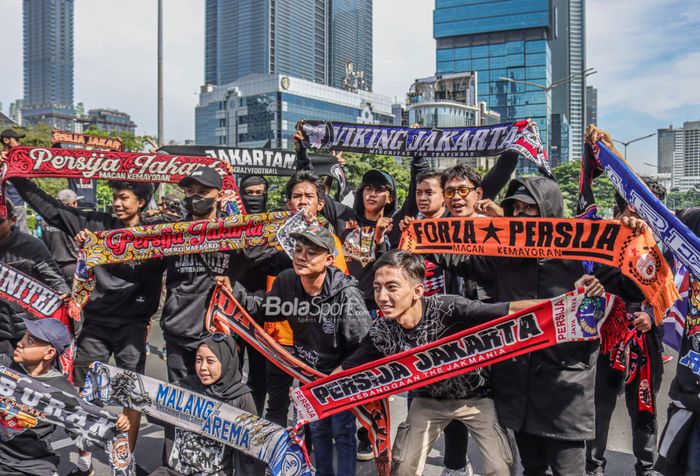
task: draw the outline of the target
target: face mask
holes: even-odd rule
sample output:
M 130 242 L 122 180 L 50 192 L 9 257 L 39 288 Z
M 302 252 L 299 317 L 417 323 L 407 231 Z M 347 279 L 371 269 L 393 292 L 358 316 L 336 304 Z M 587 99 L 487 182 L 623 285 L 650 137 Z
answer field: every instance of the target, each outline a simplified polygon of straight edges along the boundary
M 185 207 L 187 211 L 191 214 L 195 216 L 205 216 L 209 214 L 212 210 L 214 206 L 215 200 L 214 198 L 205 198 L 198 195 L 194 195 L 185 198 Z
M 251 214 L 264 213 L 267 211 L 267 194 L 257 195 L 250 195 L 242 194 L 242 200 L 245 207 L 247 213 Z

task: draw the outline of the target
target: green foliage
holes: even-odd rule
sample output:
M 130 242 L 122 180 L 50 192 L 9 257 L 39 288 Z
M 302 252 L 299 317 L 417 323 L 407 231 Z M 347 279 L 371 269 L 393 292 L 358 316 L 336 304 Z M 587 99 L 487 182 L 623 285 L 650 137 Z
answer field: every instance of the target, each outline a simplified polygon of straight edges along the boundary
M 685 192 L 673 191 L 667 194 L 665 202 L 667 208 L 673 211 L 700 206 L 700 190 L 696 187 Z
M 553 168 L 553 172 L 558 182 L 564 198 L 564 216 L 570 218 L 575 216 L 579 190 L 580 174 L 581 161 L 571 161 Z M 615 190 L 613 185 L 605 174 L 602 174 L 593 180 L 593 191 L 600 216 L 608 218 L 612 217 Z

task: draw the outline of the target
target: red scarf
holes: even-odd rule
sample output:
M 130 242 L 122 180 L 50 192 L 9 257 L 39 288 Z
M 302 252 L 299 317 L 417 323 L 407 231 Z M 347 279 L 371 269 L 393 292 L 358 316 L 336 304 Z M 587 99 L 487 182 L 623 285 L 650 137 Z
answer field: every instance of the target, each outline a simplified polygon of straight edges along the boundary
M 612 338 L 621 338 L 618 321 L 623 320 L 622 309 L 616 296 L 607 294 L 599 298 L 586 298 L 583 288 L 540 303 L 529 308 L 424 345 L 311 382 L 292 390 L 291 397 L 302 422 L 314 421 L 395 394 L 418 388 L 515 357 L 562 343 L 594 340 L 613 334 Z

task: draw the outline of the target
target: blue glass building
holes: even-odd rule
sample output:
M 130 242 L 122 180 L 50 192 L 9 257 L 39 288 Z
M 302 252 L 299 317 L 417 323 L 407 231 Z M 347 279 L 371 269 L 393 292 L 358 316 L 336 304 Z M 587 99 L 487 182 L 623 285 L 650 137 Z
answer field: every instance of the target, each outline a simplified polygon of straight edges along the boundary
M 545 86 L 552 83 L 552 66 L 550 44 L 552 38 L 554 18 L 552 0 L 435 0 L 433 35 L 437 42 L 436 61 L 436 75 L 474 71 L 478 73 L 478 98 L 500 115 L 503 122 L 531 118 L 538 123 L 542 139 L 545 144 L 549 143 L 551 107 L 551 93 L 526 84 L 510 82 L 499 78 L 507 78 L 534 83 Z
M 40 122 L 64 129 L 72 129 L 74 117 L 73 100 L 73 30 L 74 8 L 73 0 L 23 0 L 23 39 L 24 99 L 22 111 L 23 123 L 32 124 Z
M 363 89 L 371 90 L 372 80 L 372 0 L 207 0 L 205 18 L 205 84 L 223 85 L 252 74 L 282 74 L 336 87 L 342 87 L 347 62 L 352 63 L 355 71 L 362 71 L 364 75 Z
M 296 123 L 303 119 L 318 119 L 359 123 L 371 123 L 392 124 L 394 119 L 390 98 L 365 91 L 352 92 L 317 84 L 306 80 L 282 75 L 251 75 L 243 79 L 220 86 L 203 86 L 195 113 L 195 142 L 201 145 L 236 145 L 242 147 L 260 147 L 289 148 Z

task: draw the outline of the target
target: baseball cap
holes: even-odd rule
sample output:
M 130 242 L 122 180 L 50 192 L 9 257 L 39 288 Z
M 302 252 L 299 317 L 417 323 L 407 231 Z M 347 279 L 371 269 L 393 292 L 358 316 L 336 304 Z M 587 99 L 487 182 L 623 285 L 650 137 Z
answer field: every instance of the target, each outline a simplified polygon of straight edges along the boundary
M 206 187 L 209 187 L 221 190 L 223 181 L 221 176 L 215 169 L 208 167 L 199 167 L 193 171 L 191 175 L 180 180 L 178 184 L 181 187 L 185 187 L 197 183 Z
M 46 318 L 34 320 L 23 318 L 23 321 L 29 334 L 48 343 L 55 348 L 60 356 L 70 346 L 71 340 L 71 335 L 67 327 L 59 321 L 53 318 Z
M 501 208 L 506 204 L 512 203 L 512 201 L 516 200 L 532 205 L 537 205 L 537 202 L 524 185 L 519 185 L 512 195 L 505 198 L 501 203 Z
M 318 246 L 326 250 L 331 254 L 335 252 L 335 241 L 331 233 L 325 228 L 319 225 L 314 224 L 306 228 L 306 230 L 299 232 L 291 233 L 290 236 L 295 239 L 304 238 Z
M 373 169 L 368 171 L 363 175 L 362 180 L 362 184 L 379 184 L 386 185 L 388 188 L 393 189 L 393 182 L 390 175 L 386 172 L 381 170 Z
M 73 202 L 85 198 L 82 196 L 78 196 L 73 190 L 65 189 L 58 192 L 56 196 L 56 199 L 61 202 L 65 205 L 69 205 Z
M 25 137 L 25 135 L 17 132 L 12 129 L 4 129 L 0 134 L 0 139 L 11 138 L 17 138 L 17 139 Z

